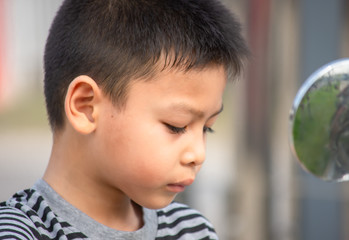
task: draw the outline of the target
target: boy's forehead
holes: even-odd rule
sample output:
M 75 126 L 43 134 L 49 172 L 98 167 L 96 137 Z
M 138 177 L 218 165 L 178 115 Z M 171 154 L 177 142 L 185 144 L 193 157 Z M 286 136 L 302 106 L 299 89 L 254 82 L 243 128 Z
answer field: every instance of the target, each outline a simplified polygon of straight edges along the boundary
M 207 109 L 211 114 L 216 115 L 223 111 L 222 99 L 227 79 L 225 69 L 221 66 L 210 67 L 203 69 L 192 69 L 185 71 L 181 69 L 177 69 L 173 68 L 164 70 L 157 73 L 151 78 L 147 80 L 134 81 L 132 85 L 129 89 L 130 91 L 128 96 L 132 98 L 127 100 L 127 104 L 138 103 L 140 98 L 163 109 L 169 109 L 174 112 L 195 115 L 198 119 L 207 116 Z
M 187 112 L 191 114 L 196 116 L 198 118 L 202 118 L 205 116 L 205 112 L 190 105 L 185 102 L 175 102 L 169 104 L 168 109 L 181 112 Z M 221 107 L 210 117 L 213 117 L 219 114 L 223 111 L 223 104 L 221 104 Z

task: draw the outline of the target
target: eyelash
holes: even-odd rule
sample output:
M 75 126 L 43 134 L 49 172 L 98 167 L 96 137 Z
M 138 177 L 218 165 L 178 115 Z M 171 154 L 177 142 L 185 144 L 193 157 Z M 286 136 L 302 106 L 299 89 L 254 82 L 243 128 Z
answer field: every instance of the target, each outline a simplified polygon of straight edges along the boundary
M 215 132 L 212 128 L 208 127 L 204 127 L 203 131 L 205 132 L 203 133 L 214 133 Z
M 186 132 L 187 128 L 186 126 L 181 128 L 180 127 L 176 127 L 169 124 L 165 124 L 168 129 L 174 134 L 182 134 Z M 205 133 L 214 133 L 214 130 L 212 128 L 204 126 L 203 131 Z
M 169 124 L 165 124 L 167 128 L 172 132 L 170 133 L 177 134 L 181 134 L 186 132 L 187 127 L 181 127 L 183 128 L 173 126 Z

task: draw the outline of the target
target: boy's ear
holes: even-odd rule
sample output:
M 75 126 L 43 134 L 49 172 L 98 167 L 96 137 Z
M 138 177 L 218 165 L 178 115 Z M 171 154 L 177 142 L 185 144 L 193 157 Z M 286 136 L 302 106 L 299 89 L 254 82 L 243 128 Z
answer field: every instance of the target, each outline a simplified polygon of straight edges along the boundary
M 101 99 L 101 90 L 93 79 L 86 75 L 82 75 L 75 78 L 69 85 L 65 99 L 65 112 L 68 120 L 74 129 L 79 132 L 83 134 L 88 134 L 93 132 L 96 128 L 96 120 L 98 109 L 98 104 Z

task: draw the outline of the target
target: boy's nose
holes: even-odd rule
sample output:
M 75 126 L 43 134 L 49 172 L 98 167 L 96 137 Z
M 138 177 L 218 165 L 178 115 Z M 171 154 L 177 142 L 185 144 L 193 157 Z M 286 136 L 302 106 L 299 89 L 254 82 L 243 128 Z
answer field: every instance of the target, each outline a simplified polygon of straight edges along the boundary
M 200 140 L 191 140 L 191 141 L 188 145 L 188 147 L 184 153 L 182 157 L 182 164 L 185 165 L 197 166 L 202 165 L 205 159 L 206 151 L 205 143 L 204 139 L 201 138 Z

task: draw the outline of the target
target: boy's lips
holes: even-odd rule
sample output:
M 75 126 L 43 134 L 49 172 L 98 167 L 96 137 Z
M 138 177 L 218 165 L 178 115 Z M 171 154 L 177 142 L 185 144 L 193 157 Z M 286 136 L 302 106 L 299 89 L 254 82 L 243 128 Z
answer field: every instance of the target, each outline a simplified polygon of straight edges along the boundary
M 168 183 L 167 187 L 169 191 L 177 193 L 182 192 L 185 190 L 185 187 L 191 185 L 194 181 L 194 179 L 192 178 L 188 179 L 187 179 L 183 181 L 169 184 Z

